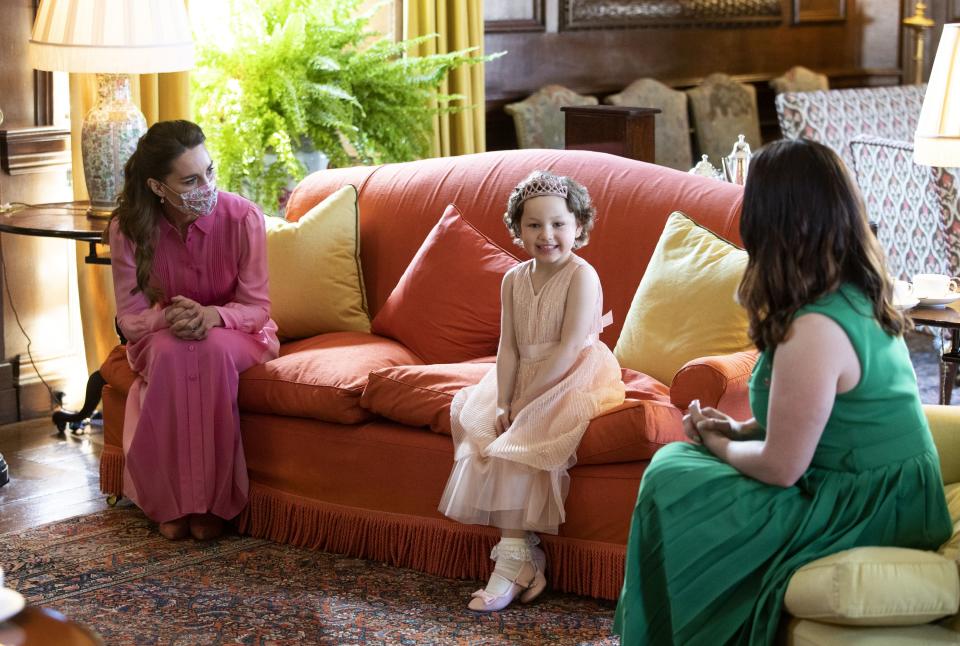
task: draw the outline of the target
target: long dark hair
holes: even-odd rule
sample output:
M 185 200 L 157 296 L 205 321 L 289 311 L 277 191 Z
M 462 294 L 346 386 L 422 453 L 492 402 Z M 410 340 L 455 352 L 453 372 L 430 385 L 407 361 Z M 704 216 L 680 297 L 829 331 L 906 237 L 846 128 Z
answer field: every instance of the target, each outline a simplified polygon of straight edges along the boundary
M 905 318 L 892 305 L 892 285 L 885 268 L 884 255 L 868 225 L 862 201 L 842 161 L 832 150 L 816 142 L 801 139 L 776 141 L 762 148 L 752 159 L 744 193 L 739 233 L 750 258 L 737 294 L 748 313 L 751 338 L 760 350 L 776 347 L 784 339 L 797 310 L 848 283 L 859 287 L 872 304 L 873 315 L 887 334 L 900 335 L 906 326 Z
M 174 160 L 187 151 L 203 143 L 206 138 L 199 126 L 185 119 L 156 122 L 139 140 L 135 151 L 124 166 L 124 184 L 111 218 L 117 220 L 119 229 L 135 246 L 136 276 L 136 286 L 133 291 L 142 291 L 152 304 L 164 300 L 162 290 L 150 284 L 150 279 L 154 255 L 155 232 L 158 219 L 162 217 L 161 199 L 148 186 L 147 179 L 162 181 L 170 174 Z M 109 244 L 109 223 L 104 234 L 104 243 Z

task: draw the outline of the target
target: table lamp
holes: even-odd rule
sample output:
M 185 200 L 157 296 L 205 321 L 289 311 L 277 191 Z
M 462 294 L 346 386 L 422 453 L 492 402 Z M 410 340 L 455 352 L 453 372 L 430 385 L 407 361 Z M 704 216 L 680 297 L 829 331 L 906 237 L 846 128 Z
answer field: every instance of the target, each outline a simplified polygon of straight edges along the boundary
M 915 135 L 914 148 L 914 163 L 942 167 L 960 167 L 960 23 L 952 23 L 944 26 L 926 90 Z
M 193 42 L 184 0 L 41 0 L 28 47 L 28 54 L 32 67 L 41 70 L 97 74 L 97 103 L 85 116 L 82 126 L 81 149 L 86 185 L 91 205 L 87 215 L 93 217 L 108 217 L 123 186 L 123 168 L 146 129 L 146 119 L 131 99 L 130 73 L 140 74 L 183 71 L 193 67 Z

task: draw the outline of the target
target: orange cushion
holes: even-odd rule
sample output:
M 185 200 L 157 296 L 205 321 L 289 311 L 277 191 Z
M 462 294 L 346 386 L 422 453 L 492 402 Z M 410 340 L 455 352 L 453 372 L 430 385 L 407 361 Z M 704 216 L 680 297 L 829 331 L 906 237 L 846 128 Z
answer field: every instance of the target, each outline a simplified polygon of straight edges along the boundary
M 499 337 L 500 307 L 500 286 L 504 274 L 518 262 L 515 257 L 497 245 L 462 218 L 456 206 L 451 204 L 426 238 L 372 323 L 372 331 L 376 334 L 398 340 L 417 354 L 426 364 L 455 363 L 496 353 Z
M 389 366 L 417 363 L 420 359 L 396 341 L 361 332 L 337 332 L 307 338 L 282 345 L 278 358 L 250 368 L 241 375 L 239 387 L 239 406 L 243 411 L 313 418 L 345 424 L 362 422 L 372 418 L 372 414 L 359 406 L 359 401 L 370 371 Z
M 392 367 L 379 369 L 371 373 L 359 404 L 374 413 L 403 424 L 420 427 L 426 427 L 435 432 L 451 435 L 450 406 L 453 396 L 464 387 L 478 383 L 489 370 L 496 365 L 491 361 Z
M 626 388 L 626 400 L 622 405 L 591 421 L 577 452 L 578 464 L 605 464 L 649 459 L 660 448 L 667 443 L 684 439 L 681 424 L 682 412 L 671 404 L 667 387 L 648 376 L 629 370 L 623 370 L 622 375 Z M 494 368 L 494 363 L 469 362 L 469 363 L 387 367 L 373 372 L 361 399 L 361 406 L 391 420 L 412 426 L 426 427 L 436 433 L 451 435 L 450 404 L 457 391 L 478 382 L 487 371 Z

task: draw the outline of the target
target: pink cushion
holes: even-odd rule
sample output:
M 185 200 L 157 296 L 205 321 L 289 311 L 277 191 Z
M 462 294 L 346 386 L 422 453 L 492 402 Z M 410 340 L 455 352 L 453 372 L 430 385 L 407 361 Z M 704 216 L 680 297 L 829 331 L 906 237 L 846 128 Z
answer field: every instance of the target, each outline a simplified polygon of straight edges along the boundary
M 396 341 L 361 332 L 337 332 L 311 337 L 282 345 L 278 358 L 250 368 L 240 376 L 238 403 L 243 411 L 312 418 L 345 424 L 358 423 L 371 419 L 373 415 L 358 404 L 370 372 L 388 366 L 417 363 L 420 359 Z
M 500 286 L 504 274 L 518 262 L 515 257 L 494 243 L 464 219 L 454 205 L 449 205 L 437 224 L 432 229 L 372 323 L 373 333 L 400 341 L 418 355 L 424 363 L 455 363 L 496 353 L 499 337 L 500 307 Z

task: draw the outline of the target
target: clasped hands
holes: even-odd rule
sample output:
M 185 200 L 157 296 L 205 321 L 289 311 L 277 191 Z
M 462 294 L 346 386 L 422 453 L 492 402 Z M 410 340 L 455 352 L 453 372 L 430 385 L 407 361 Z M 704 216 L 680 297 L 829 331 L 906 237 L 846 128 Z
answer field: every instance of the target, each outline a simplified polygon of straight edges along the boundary
M 711 407 L 700 409 L 699 400 L 692 400 L 689 405 L 687 414 L 682 417 L 683 429 L 686 437 L 696 444 L 712 444 L 711 440 L 723 438 L 727 440 L 738 440 L 743 430 L 744 423 L 736 420 L 722 412 Z
M 172 334 L 178 338 L 185 340 L 201 340 L 207 337 L 210 329 L 221 324 L 222 320 L 217 309 L 211 306 L 203 306 L 189 298 L 182 296 L 173 296 L 170 304 L 164 310 L 164 316 Z

